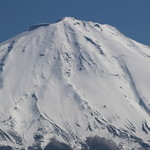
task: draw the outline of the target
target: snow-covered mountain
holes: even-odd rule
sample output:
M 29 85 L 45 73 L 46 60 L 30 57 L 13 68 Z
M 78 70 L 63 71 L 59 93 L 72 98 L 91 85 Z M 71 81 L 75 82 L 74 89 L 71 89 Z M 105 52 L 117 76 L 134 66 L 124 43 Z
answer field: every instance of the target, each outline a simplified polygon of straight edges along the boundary
M 9 146 L 17 149 L 29 149 L 39 147 L 43 149 L 52 141 L 58 141 L 64 143 L 74 150 L 78 150 L 83 149 L 83 145 L 88 144 L 86 139 L 98 137 L 112 142 L 120 149 L 131 149 L 150 148 L 150 47 L 141 44 L 131 39 L 126 37 L 115 28 L 108 25 L 102 25 L 97 23 L 81 21 L 70 17 L 66 17 L 56 23 L 52 24 L 40 24 L 31 27 L 21 34 L 5 42 L 0 44 L 0 146 Z

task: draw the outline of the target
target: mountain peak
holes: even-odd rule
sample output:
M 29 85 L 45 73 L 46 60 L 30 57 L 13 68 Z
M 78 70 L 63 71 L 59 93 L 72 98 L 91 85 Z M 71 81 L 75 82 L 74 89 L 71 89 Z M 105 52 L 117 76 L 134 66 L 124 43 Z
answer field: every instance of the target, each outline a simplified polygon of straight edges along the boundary
M 56 22 L 65 21 L 73 21 L 77 19 L 73 17 L 64 17 L 60 19 Z
M 46 27 L 50 25 L 50 23 L 39 23 L 41 24 L 36 24 L 32 26 L 25 30 L 26 31 L 31 31 L 41 27 Z M 75 18 L 71 17 L 62 17 L 64 18 L 60 19 L 55 23 L 62 22 L 71 22 L 77 20 Z
M 51 24 L 41 24 L 30 27 L 27 31 L 12 39 L 0 45 L 0 145 L 8 145 L 18 149 L 27 149 L 27 147 L 40 147 L 43 149 L 49 143 L 54 140 L 68 144 L 75 150 L 83 149 L 83 145 L 90 147 L 91 141 L 91 137 L 100 137 L 96 139 L 104 142 L 107 146 L 111 138 L 119 149 L 132 149 L 149 148 L 150 130 L 150 79 L 150 48 L 136 42 L 124 36 L 114 28 L 109 26 L 91 22 L 79 21 L 74 18 L 66 17 L 58 23 Z
M 68 17 L 63 17 L 62 20 L 68 20 L 66 21 L 72 20 L 76 20 L 76 18 L 72 17 L 70 17 L 66 16 Z

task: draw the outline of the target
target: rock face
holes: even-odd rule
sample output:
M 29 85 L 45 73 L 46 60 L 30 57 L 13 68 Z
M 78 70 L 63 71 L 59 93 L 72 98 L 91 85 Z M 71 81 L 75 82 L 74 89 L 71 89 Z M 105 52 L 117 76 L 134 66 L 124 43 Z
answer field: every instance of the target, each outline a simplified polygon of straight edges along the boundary
M 150 147 L 150 67 L 150 47 L 141 44 L 131 39 L 126 37 L 115 28 L 108 25 L 103 25 L 96 23 L 77 20 L 73 18 L 66 17 L 54 24 L 42 24 L 33 26 L 21 34 L 5 42 L 0 44 L 0 145 L 5 148 L 9 147 L 21 149 L 48 149 L 49 146 L 54 149 L 56 144 L 61 149 L 68 149 L 81 150 L 91 148 L 91 150 L 96 150 L 96 147 L 92 147 L 93 143 L 109 145 L 112 149 L 137 149 Z

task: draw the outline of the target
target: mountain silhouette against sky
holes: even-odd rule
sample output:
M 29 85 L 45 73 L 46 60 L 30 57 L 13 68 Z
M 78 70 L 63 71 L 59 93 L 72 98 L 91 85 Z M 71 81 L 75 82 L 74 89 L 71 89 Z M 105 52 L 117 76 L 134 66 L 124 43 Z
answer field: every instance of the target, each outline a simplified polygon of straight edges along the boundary
M 120 149 L 143 149 L 150 148 L 150 68 L 150 47 L 141 44 L 121 34 L 116 28 L 109 25 L 82 21 L 70 17 L 66 17 L 53 24 L 40 24 L 32 26 L 19 35 L 0 44 L 0 142 L 1 148 L 28 149 L 46 150 L 50 149 L 81 150 L 91 149 L 92 150 L 109 149 L 115 150 Z

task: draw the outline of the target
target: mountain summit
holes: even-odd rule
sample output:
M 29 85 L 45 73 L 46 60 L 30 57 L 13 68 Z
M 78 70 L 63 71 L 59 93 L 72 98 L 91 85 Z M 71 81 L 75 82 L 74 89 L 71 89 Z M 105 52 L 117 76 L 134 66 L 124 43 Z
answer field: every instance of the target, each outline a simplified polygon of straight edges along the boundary
M 28 149 L 49 150 L 53 149 L 94 150 L 100 150 L 100 146 L 109 146 L 109 149 L 139 149 L 150 148 L 150 53 L 150 47 L 141 44 L 131 39 L 126 37 L 115 28 L 109 25 L 102 25 L 97 23 L 81 21 L 74 18 L 66 17 L 53 24 L 39 24 L 31 27 L 21 34 L 5 42 L 0 44 L 0 145 L 3 147 L 18 149 Z M 98 149 L 93 147 L 97 145 Z

